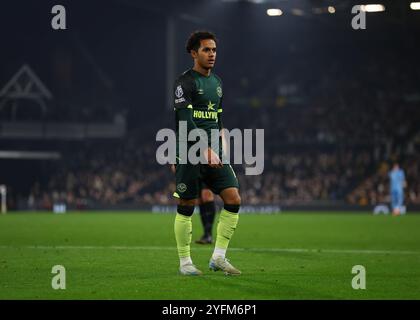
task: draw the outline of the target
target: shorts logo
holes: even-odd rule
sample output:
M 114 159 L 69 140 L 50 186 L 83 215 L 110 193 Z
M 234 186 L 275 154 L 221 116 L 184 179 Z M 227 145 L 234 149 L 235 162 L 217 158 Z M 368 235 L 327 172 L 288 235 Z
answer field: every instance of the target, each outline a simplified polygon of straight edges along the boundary
M 222 97 L 222 88 L 219 86 L 218 85 L 216 92 L 217 90 L 217 95 L 220 97 Z
M 183 91 L 181 85 L 178 85 L 175 91 L 175 95 L 178 99 L 179 98 L 183 95 Z
M 177 186 L 177 190 L 181 193 L 185 192 L 187 190 L 187 186 L 183 183 L 179 183 Z

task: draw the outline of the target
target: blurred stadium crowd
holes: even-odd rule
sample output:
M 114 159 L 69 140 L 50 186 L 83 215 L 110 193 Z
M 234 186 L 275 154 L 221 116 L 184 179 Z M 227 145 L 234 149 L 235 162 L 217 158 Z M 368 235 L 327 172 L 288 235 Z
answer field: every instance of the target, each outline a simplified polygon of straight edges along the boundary
M 245 176 L 243 167 L 236 165 L 243 201 L 248 204 L 262 204 L 277 203 L 285 205 L 306 204 L 329 201 L 339 201 L 363 206 L 389 202 L 388 173 L 392 161 L 399 159 L 408 179 L 406 194 L 407 203 L 420 204 L 420 141 L 418 133 L 420 93 L 415 85 L 420 79 L 419 71 L 410 67 L 410 60 L 399 60 L 399 66 L 391 56 L 384 55 L 380 60 L 370 61 L 368 70 L 356 68 L 357 64 L 345 64 L 334 61 L 325 69 L 312 67 L 311 77 L 299 77 L 299 70 L 304 73 L 312 62 L 296 59 L 296 64 L 289 63 L 287 69 L 270 78 L 269 85 L 259 86 L 243 76 L 239 82 L 226 85 L 226 100 L 224 110 L 224 122 L 228 128 L 265 128 L 265 170 L 261 176 Z M 111 205 L 128 203 L 143 204 L 173 204 L 174 178 L 168 166 L 161 166 L 156 163 L 155 152 L 158 145 L 153 136 L 161 127 L 173 127 L 172 111 L 168 111 L 162 122 L 151 122 L 131 130 L 124 141 L 102 143 L 92 142 L 73 150 L 65 150 L 63 158 L 50 173 L 44 184 L 37 182 L 32 186 L 28 199 L 29 208 L 50 208 L 54 202 L 64 201 L 70 205 L 81 208 L 96 203 Z
M 406 203 L 420 205 L 420 86 L 418 16 L 396 1 L 385 13 L 369 15 L 369 29 L 355 32 L 350 26 L 350 3 L 344 2 L 336 14 L 298 16 L 287 11 L 282 17 L 267 17 L 264 10 L 256 4 L 204 2 L 207 7 L 170 5 L 174 16 L 168 17 L 168 2 L 153 9 L 153 3 L 131 5 L 91 1 L 87 3 L 72 2 L 69 6 L 75 14 L 72 27 L 60 33 L 36 19 L 52 11 L 49 5 L 32 4 L 31 11 L 18 25 L 11 15 L 5 14 L 0 23 L 4 30 L 15 24 L 16 30 L 3 34 L 8 48 L 0 54 L 0 87 L 7 83 L 20 66 L 28 63 L 53 95 L 42 112 L 23 101 L 20 108 L 0 100 L 0 127 L 6 121 L 12 130 L 14 122 L 61 123 L 65 122 L 89 124 L 109 122 L 126 124 L 125 136 L 118 138 L 37 140 L 27 136 L 20 139 L 0 139 L 0 150 L 49 150 L 61 153 L 60 160 L 2 160 L 0 182 L 8 184 L 10 208 L 50 209 L 54 203 L 63 202 L 75 208 L 109 207 L 113 205 L 173 205 L 174 177 L 169 167 L 157 164 L 155 153 L 159 144 L 154 137 L 161 128 L 174 128 L 174 111 L 165 96 L 174 77 L 192 64 L 183 45 L 188 34 L 206 21 L 211 25 L 216 21 L 215 31 L 221 41 L 215 71 L 223 80 L 223 123 L 227 129 L 265 129 L 265 169 L 261 176 L 246 176 L 242 165 L 234 165 L 240 184 L 243 204 L 307 205 L 332 202 L 362 206 L 389 203 L 388 174 L 392 161 L 399 161 L 407 177 Z M 9 12 L 19 12 L 19 3 L 13 4 Z M 297 2 L 285 1 L 284 5 L 294 6 Z M 96 16 L 97 6 L 101 5 L 101 14 Z M 238 30 L 248 38 L 238 37 Z M 24 82 L 21 88 L 32 87 Z M 221 5 L 233 10 L 221 10 Z

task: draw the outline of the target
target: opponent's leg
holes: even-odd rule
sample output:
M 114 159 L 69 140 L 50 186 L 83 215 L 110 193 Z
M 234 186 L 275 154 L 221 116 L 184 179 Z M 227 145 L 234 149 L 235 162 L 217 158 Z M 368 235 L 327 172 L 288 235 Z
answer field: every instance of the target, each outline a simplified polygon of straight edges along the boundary
M 212 192 L 206 188 L 201 189 L 201 195 L 199 207 L 200 209 L 200 216 L 202 223 L 204 231 L 204 235 L 198 240 L 196 240 L 196 243 L 201 244 L 212 244 L 212 231 L 214 220 L 216 208 L 215 207 L 214 196 Z

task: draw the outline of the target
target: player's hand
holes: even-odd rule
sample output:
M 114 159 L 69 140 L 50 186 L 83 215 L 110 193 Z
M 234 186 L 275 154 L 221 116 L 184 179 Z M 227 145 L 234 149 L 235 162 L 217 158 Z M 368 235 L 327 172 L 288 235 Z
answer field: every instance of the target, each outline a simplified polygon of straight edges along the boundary
M 175 165 L 173 164 L 171 164 L 170 168 L 173 174 L 174 173 L 176 172 Z
M 206 153 L 205 154 L 208 165 L 213 168 L 222 168 L 223 166 L 223 165 L 220 159 L 216 153 L 210 148 L 208 148 Z

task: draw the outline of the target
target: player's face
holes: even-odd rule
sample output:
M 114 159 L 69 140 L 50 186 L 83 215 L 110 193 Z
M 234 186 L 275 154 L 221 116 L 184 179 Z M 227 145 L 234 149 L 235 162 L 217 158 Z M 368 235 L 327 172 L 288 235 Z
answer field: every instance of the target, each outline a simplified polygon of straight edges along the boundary
M 208 39 L 206 40 L 201 40 L 201 45 L 197 52 L 196 52 L 194 57 L 197 61 L 200 66 L 205 69 L 209 69 L 213 68 L 215 63 L 216 57 L 216 44 L 214 40 Z

